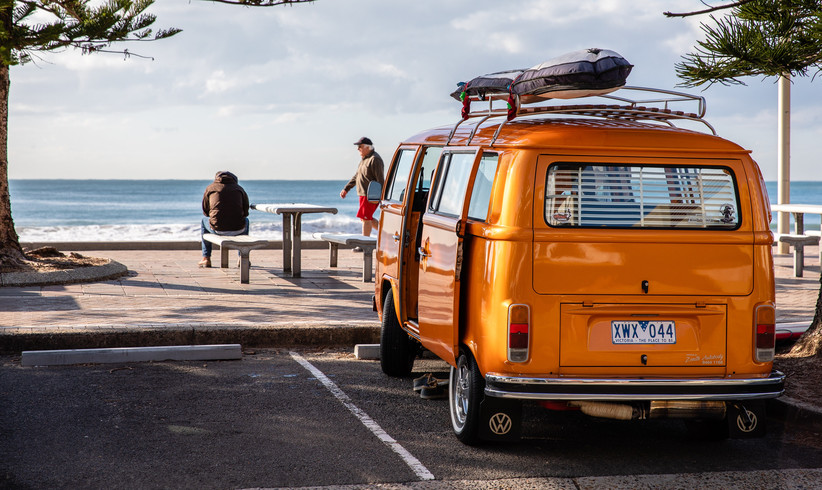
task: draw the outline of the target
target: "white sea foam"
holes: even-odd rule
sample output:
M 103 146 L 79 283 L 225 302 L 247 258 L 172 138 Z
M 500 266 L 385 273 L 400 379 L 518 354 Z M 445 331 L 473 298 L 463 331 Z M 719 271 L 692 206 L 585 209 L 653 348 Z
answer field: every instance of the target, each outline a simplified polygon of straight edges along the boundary
M 195 223 L 171 224 L 136 224 L 69 226 L 18 227 L 17 231 L 21 242 L 57 242 L 132 241 L 200 241 L 200 225 Z M 344 233 L 361 233 L 361 222 L 352 216 L 329 215 L 317 218 L 304 217 L 302 221 L 302 239 L 313 239 L 315 234 L 327 232 Z M 250 233 L 257 236 L 274 240 L 282 240 L 282 221 L 265 221 L 255 222 L 252 218 Z

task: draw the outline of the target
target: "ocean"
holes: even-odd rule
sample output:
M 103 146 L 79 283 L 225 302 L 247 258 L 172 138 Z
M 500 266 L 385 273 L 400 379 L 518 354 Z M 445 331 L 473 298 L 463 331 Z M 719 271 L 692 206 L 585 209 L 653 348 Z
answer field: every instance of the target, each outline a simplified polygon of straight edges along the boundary
M 212 181 L 200 180 L 10 180 L 10 198 L 15 226 L 21 242 L 97 241 L 199 241 L 202 197 L 205 188 Z M 314 233 L 330 232 L 361 233 L 361 221 L 355 217 L 359 202 L 355 191 L 342 200 L 338 194 L 347 181 L 328 181 L 240 180 L 252 203 L 305 203 L 336 207 L 338 214 L 305 214 L 302 220 L 303 239 L 311 239 Z M 273 239 L 282 239 L 282 216 L 250 209 L 251 234 Z
M 199 241 L 202 193 L 210 181 L 200 180 L 10 180 L 10 189 L 12 212 L 17 232 L 22 242 L 97 241 Z M 361 233 L 361 222 L 355 217 L 358 204 L 356 193 L 351 192 L 346 199 L 340 199 L 339 193 L 346 181 L 313 180 L 309 181 L 247 180 L 240 182 L 247 192 L 252 203 L 305 203 L 337 207 L 338 214 L 309 214 L 302 216 L 303 239 L 310 239 L 318 232 Z M 251 234 L 272 239 L 282 239 L 282 216 L 250 210 Z M 791 203 L 822 204 L 822 181 L 801 181 L 791 183 Z M 820 227 L 820 215 L 810 215 L 805 218 L 806 227 Z M 766 182 L 771 203 L 776 203 L 776 182 Z

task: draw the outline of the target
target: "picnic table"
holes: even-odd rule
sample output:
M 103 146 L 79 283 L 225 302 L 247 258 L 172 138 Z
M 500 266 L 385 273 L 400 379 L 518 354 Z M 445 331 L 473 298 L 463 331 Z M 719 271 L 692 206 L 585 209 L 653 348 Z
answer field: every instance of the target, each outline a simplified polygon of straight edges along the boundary
M 316 213 L 329 213 L 334 214 L 338 212 L 337 208 L 310 204 L 296 203 L 278 204 L 251 204 L 250 207 L 258 211 L 282 215 L 283 223 L 283 268 L 285 273 L 290 273 L 292 277 L 301 277 L 301 219 L 303 214 Z
M 778 241 L 787 243 L 794 247 L 794 269 L 796 277 L 802 277 L 803 272 L 804 252 L 804 246 L 818 244 L 822 234 L 822 230 L 805 230 L 804 223 L 804 214 L 819 214 L 822 218 L 822 205 L 800 204 L 775 204 L 771 206 L 772 212 L 788 212 L 792 214 L 794 221 L 794 233 L 790 235 L 781 235 L 777 234 Z M 819 256 L 820 262 L 822 265 L 822 246 L 819 247 Z
M 819 236 L 819 232 L 813 230 L 807 233 L 805 232 L 804 225 L 804 214 L 818 214 L 822 217 L 822 205 L 798 204 L 773 204 L 770 209 L 774 212 L 788 212 L 792 214 L 794 219 L 794 234 L 799 235 L 815 235 Z

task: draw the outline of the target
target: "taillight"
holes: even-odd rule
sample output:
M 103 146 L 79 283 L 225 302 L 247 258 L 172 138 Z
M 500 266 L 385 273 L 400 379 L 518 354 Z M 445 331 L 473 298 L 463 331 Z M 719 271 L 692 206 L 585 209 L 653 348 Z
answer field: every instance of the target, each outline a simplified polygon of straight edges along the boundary
M 508 360 L 512 362 L 524 362 L 528 360 L 529 350 L 530 318 L 530 310 L 528 305 L 518 304 L 513 304 L 509 306 L 508 315 Z
M 775 345 L 775 310 L 773 306 L 769 305 L 759 305 L 755 311 L 755 360 L 758 362 L 769 362 L 774 359 Z

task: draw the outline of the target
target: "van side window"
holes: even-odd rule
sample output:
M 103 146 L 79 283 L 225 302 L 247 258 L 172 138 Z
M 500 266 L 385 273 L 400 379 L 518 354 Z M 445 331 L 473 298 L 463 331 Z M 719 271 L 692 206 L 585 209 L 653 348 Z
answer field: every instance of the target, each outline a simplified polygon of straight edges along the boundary
M 597 165 L 577 163 L 560 163 L 550 166 L 546 178 L 545 220 L 552 227 L 675 228 L 735 229 L 740 225 L 739 204 L 736 182 L 730 170 L 725 168 L 689 166 L 671 167 L 634 165 L 626 166 Z
M 430 189 L 432 176 L 438 162 L 443 151 L 441 147 L 426 147 L 422 163 L 422 168 L 420 171 L 420 175 L 418 183 L 418 190 L 427 192 Z
M 466 188 L 473 164 L 475 153 L 449 153 L 443 155 L 436 178 L 435 189 L 429 208 L 431 211 L 450 216 L 457 216 L 461 214 L 466 192 Z
M 419 172 L 416 183 L 415 194 L 412 211 L 424 212 L 428 199 L 428 195 L 431 185 L 432 174 L 442 153 L 442 147 L 425 147 Z
M 397 163 L 394 167 L 393 174 L 389 180 L 390 187 L 388 191 L 385 195 L 386 200 L 403 202 L 408 182 L 410 170 L 413 164 L 415 152 L 413 149 L 402 149 L 398 154 L 397 159 Z
M 471 218 L 484 221 L 487 217 L 490 202 L 491 192 L 497 168 L 499 156 L 494 153 L 483 153 L 479 165 L 475 179 L 467 216 Z

